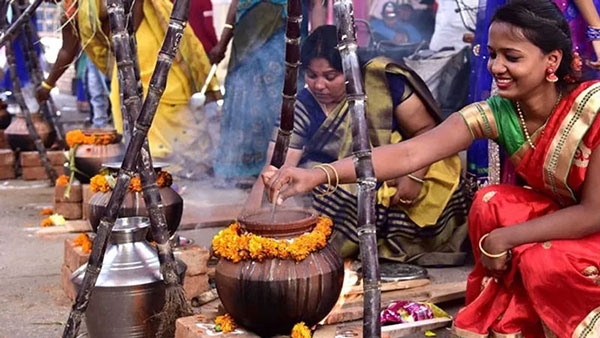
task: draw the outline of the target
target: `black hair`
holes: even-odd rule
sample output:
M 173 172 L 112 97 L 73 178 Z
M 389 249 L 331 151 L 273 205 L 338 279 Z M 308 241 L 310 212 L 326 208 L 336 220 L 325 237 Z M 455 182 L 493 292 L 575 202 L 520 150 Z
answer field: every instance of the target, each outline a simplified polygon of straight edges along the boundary
M 337 30 L 335 26 L 331 25 L 323 25 L 315 29 L 306 39 L 302 44 L 300 61 L 304 70 L 310 63 L 311 60 L 318 58 L 322 58 L 328 61 L 332 67 L 340 72 L 343 72 L 342 66 L 341 57 L 337 48 Z
M 505 22 L 521 29 L 526 39 L 538 47 L 546 54 L 554 50 L 561 50 L 563 53 L 561 62 L 555 73 L 561 83 L 564 83 L 566 75 L 572 75 L 573 72 L 571 64 L 573 59 L 572 50 L 573 46 L 572 42 L 570 29 L 567 21 L 560 10 L 555 3 L 549 0 L 513 0 L 498 9 L 492 18 L 492 22 Z

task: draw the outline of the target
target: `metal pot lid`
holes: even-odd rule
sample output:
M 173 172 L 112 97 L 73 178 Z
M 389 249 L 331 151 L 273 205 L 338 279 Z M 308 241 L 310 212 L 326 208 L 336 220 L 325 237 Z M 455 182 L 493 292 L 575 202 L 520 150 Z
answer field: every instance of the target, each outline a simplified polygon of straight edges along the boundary
M 111 162 L 103 163 L 102 166 L 104 168 L 118 170 L 121 168 L 122 162 L 120 161 L 118 162 Z M 156 169 L 162 169 L 167 167 L 170 166 L 170 163 L 166 162 L 155 161 L 154 163 L 153 161 L 153 168 Z
M 426 269 L 422 267 L 415 265 L 403 263 L 395 262 L 380 262 L 380 280 L 384 282 L 393 282 L 427 278 L 428 274 Z M 357 273 L 361 273 L 362 269 L 363 268 L 359 268 Z

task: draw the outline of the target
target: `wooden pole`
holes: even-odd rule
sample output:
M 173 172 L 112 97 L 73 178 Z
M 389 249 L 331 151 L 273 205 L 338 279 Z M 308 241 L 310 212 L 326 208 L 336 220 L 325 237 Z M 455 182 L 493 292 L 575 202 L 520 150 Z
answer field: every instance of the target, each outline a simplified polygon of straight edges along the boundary
M 40 85 L 44 78 L 38 56 L 35 50 L 34 41 L 38 41 L 32 22 L 29 19 L 23 26 L 23 33 L 24 37 L 23 42 L 23 49 L 27 64 L 31 80 L 35 89 Z M 57 120 L 57 112 L 51 96 L 40 107 L 43 115 L 55 131 L 59 145 L 63 150 L 68 148 L 64 138 L 65 134 L 63 129 Z M 19 16 L 22 8 L 26 6 L 26 0 L 19 0 L 19 5 L 13 4 L 13 11 L 14 15 Z
M 286 34 L 285 39 L 286 43 L 285 52 L 285 75 L 283 91 L 283 99 L 281 109 L 280 125 L 273 154 L 271 161 L 271 165 L 279 168 L 284 164 L 293 128 L 294 118 L 294 108 L 296 100 L 297 88 L 297 83 L 300 54 L 300 26 L 302 19 L 302 7 L 301 0 L 288 0 L 287 3 L 288 14 L 286 24 Z
M 121 204 L 130 181 L 139 162 L 140 152 L 143 157 L 146 150 L 142 149 L 145 143 L 148 131 L 151 126 L 158 102 L 166 84 L 166 79 L 171 65 L 174 60 L 189 10 L 189 0 L 177 0 L 174 5 L 168 30 L 163 43 L 152 78 L 147 99 L 144 106 L 149 102 L 149 107 L 154 109 L 143 109 L 134 126 L 131 140 L 128 144 L 115 187 L 109 201 L 104 215 L 100 223 L 83 281 L 62 336 L 72 338 L 77 334 L 81 320 L 89 302 L 91 292 L 100 271 L 105 250 Z M 117 58 L 120 86 L 124 90 L 123 83 L 130 84 L 130 89 L 137 90 L 137 86 L 131 84 L 135 82 L 132 58 L 128 58 L 129 40 L 126 34 L 124 12 L 122 4 L 119 0 L 108 0 L 107 7 L 112 32 L 113 49 Z M 166 298 L 180 288 L 177 274 L 168 270 L 175 271 L 174 263 L 170 265 L 164 262 L 170 258 L 164 255 L 170 248 L 167 240 L 166 244 L 158 244 L 159 256 L 163 278 L 168 284 Z M 145 184 L 144 192 L 154 190 L 159 193 L 154 179 L 153 184 Z M 130 105 L 135 108 L 137 94 L 125 100 L 125 105 Z M 166 237 L 166 222 L 164 222 L 163 237 L 154 238 L 158 241 L 163 241 Z M 145 200 L 155 204 L 159 204 L 148 199 L 157 196 L 144 193 Z M 161 236 L 160 232 L 155 231 L 156 226 L 153 226 L 153 235 Z M 171 333 L 164 329 L 165 325 L 161 323 L 162 331 L 166 334 Z M 151 166 L 151 162 L 145 162 L 143 167 Z M 151 214 L 151 219 L 161 217 Z M 177 287 L 169 288 L 174 282 Z M 146 159 L 151 159 L 148 152 Z
M 14 37 L 19 31 L 22 25 L 30 20 L 30 17 L 43 1 L 44 0 L 34 0 L 34 2 L 30 4 L 16 20 L 13 20 L 12 24 L 3 31 L 2 35 L 0 35 L 0 46 L 2 46 L 13 39 Z M 7 0 L 3 0 L 8 4 L 11 1 Z
M 48 159 L 45 147 L 39 135 L 35 129 L 31 116 L 31 114 L 25 102 L 21 89 L 21 84 L 17 74 L 16 59 L 11 43 L 5 45 L 7 61 L 10 71 L 10 76 L 12 84 L 12 93 L 20 107 L 23 115 L 25 119 L 30 138 L 32 139 L 34 143 L 46 172 L 51 186 L 54 186 L 58 176 L 56 172 Z M 7 26 L 6 14 L 3 10 L 3 15 L 1 19 L 4 26 Z
M 379 281 L 379 271 L 375 220 L 376 222 L 375 205 L 376 182 L 371 155 L 371 146 L 368 134 L 368 128 L 365 113 L 365 96 L 358 57 L 356 52 L 357 47 L 352 0 L 335 0 L 334 7 L 337 20 L 338 46 L 342 61 L 342 65 L 346 81 L 346 94 L 352 118 L 353 154 L 358 185 L 358 233 L 363 275 L 364 289 L 364 308 L 363 337 L 381 337 L 381 325 L 379 320 L 381 297 Z

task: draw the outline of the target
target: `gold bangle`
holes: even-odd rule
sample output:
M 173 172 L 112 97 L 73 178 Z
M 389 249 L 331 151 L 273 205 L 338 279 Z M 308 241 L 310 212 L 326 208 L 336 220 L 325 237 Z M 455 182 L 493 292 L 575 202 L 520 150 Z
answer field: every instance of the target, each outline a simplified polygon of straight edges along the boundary
M 55 87 L 49 84 L 48 84 L 45 80 L 41 82 L 41 86 L 45 89 L 47 90 L 51 90 Z
M 481 253 L 490 258 L 500 258 L 508 254 L 509 252 L 509 250 L 507 250 L 497 254 L 493 254 L 489 253 L 483 249 L 483 242 L 489 235 L 489 233 L 487 233 L 480 238 L 479 243 L 479 248 L 481 252 Z
M 313 170 L 314 169 L 318 168 L 325 172 L 327 179 L 327 189 L 324 193 L 318 194 L 317 193 L 317 197 L 322 197 L 326 196 L 330 194 L 331 184 L 331 177 L 327 169 L 323 166 L 319 165 L 317 165 L 313 166 Z
M 425 183 L 424 179 L 417 177 L 412 174 L 408 174 L 407 176 L 414 181 L 419 183 L 423 184 Z
M 326 167 L 331 168 L 335 176 L 336 182 L 335 180 L 335 185 L 329 193 L 329 194 L 333 194 L 337 189 L 339 184 L 340 178 L 339 180 L 339 175 L 336 169 L 331 164 L 327 163 L 323 163 L 322 166 Z
M 225 28 L 233 30 L 234 28 L 235 27 L 231 24 L 225 23 L 224 25 L 224 29 Z

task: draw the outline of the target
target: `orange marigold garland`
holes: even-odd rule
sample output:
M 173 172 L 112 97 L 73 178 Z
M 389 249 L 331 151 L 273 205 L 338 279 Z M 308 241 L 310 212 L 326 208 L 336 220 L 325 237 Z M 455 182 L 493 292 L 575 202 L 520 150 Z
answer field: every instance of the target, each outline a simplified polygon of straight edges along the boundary
M 300 323 L 295 324 L 292 330 L 291 334 L 291 338 L 311 338 L 312 336 L 311 330 L 308 328 L 304 322 L 300 322 Z
M 92 133 L 87 135 L 81 130 L 78 129 L 67 132 L 66 137 L 66 141 L 69 147 L 71 148 L 77 145 L 83 144 L 92 145 L 107 145 L 112 143 L 117 140 L 117 135 L 108 132 Z
M 72 130 L 67 132 L 66 135 L 66 141 L 69 147 L 71 148 L 75 146 L 76 145 L 84 143 L 86 139 L 86 135 L 80 130 L 78 129 L 76 130 Z
M 332 220 L 326 217 L 319 217 L 317 224 L 313 230 L 291 240 L 279 240 L 263 237 L 249 233 L 243 233 L 239 223 L 235 222 L 227 228 L 220 231 L 212 240 L 212 245 L 215 255 L 236 262 L 249 259 L 261 261 L 264 259 L 276 258 L 283 259 L 293 259 L 297 261 L 301 261 L 306 258 L 309 254 L 323 248 L 327 245 L 327 240 L 331 233 L 333 224 Z
M 97 191 L 107 192 L 112 189 L 111 188 L 105 176 L 106 175 L 102 175 L 98 174 L 91 178 L 90 183 L 90 188 L 92 192 L 99 192 Z
M 215 320 L 215 331 L 224 333 L 228 333 L 233 331 L 236 327 L 235 323 L 233 319 L 229 314 L 224 314 L 226 315 L 218 316 Z
M 90 183 L 90 188 L 92 192 L 96 192 L 100 191 L 105 192 L 111 191 L 116 181 L 112 180 L 112 176 L 110 175 L 98 174 L 91 178 Z M 172 186 L 173 181 L 172 176 L 168 172 L 160 171 L 157 176 L 157 184 L 159 188 Z M 130 181 L 128 189 L 129 191 L 140 192 L 142 191 L 142 187 L 140 177 L 136 175 Z M 109 181 L 110 178 L 112 181 L 112 185 Z

